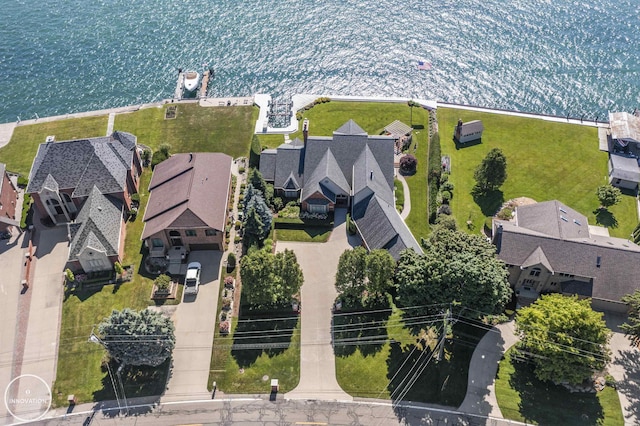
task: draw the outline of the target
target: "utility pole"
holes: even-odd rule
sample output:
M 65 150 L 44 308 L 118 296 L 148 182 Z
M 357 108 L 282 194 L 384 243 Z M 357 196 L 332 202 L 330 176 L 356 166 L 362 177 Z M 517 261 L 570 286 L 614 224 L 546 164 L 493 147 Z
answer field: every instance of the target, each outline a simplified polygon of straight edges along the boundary
M 440 334 L 439 339 L 438 346 L 439 344 L 438 353 L 436 357 L 436 361 L 441 361 L 444 357 L 444 345 L 449 326 L 451 322 L 452 310 L 450 306 L 446 311 L 443 317 L 443 326 L 441 336 Z

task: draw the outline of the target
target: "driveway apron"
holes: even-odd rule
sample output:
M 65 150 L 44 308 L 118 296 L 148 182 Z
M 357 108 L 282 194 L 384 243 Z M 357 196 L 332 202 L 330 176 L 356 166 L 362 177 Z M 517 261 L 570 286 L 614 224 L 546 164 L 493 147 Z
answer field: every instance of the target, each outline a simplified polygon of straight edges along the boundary
M 307 399 L 331 401 L 351 401 L 353 398 L 342 390 L 337 382 L 331 332 L 332 309 L 337 293 L 335 289 L 335 275 L 339 258 L 343 251 L 361 243 L 357 238 L 348 237 L 346 231 L 346 209 L 338 209 L 335 214 L 335 226 L 328 243 L 277 242 L 276 251 L 293 250 L 304 274 L 304 283 L 301 289 L 301 350 L 300 381 L 295 389 L 285 394 L 285 399 Z

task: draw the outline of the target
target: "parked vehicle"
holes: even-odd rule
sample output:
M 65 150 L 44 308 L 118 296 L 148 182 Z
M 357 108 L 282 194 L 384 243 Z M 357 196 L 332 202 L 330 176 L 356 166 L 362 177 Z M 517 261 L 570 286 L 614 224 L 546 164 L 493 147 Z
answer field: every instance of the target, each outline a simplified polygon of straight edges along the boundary
M 199 283 L 200 285 L 201 264 L 198 262 L 192 262 L 188 264 L 185 280 L 184 294 L 190 294 L 194 295 L 198 293 Z

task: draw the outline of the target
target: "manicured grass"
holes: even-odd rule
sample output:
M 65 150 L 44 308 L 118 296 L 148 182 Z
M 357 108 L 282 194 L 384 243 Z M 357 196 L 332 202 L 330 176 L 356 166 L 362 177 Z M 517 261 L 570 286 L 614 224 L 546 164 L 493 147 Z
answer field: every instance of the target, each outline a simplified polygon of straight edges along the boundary
M 10 143 L 6 146 L 0 149 L 0 161 L 7 163 L 7 170 L 15 172 L 28 177 L 31 167 L 39 145 L 45 142 L 46 136 L 53 135 L 59 141 L 105 136 L 107 130 L 108 116 L 96 116 L 98 117 L 76 118 L 21 126 L 17 126 L 14 130 Z
M 261 147 L 266 148 L 275 148 L 284 143 L 284 136 L 281 134 L 270 134 L 266 135 L 262 134 L 258 136 Z M 291 138 L 292 141 L 295 138 Z
M 298 385 L 300 373 L 300 323 L 297 316 L 292 316 L 290 311 L 277 313 L 248 313 L 246 309 L 242 309 L 239 318 L 233 318 L 232 331 L 228 336 L 220 336 L 216 325 L 208 386 L 211 391 L 214 380 L 219 390 L 226 393 L 270 393 L 270 378 L 279 378 L 280 393 L 288 392 Z M 255 348 L 232 349 L 233 344 L 255 345 Z M 268 348 L 269 343 L 283 344 L 287 347 L 277 348 Z
M 424 129 L 418 130 L 414 130 L 413 142 L 410 148 L 418 162 L 415 174 L 408 176 L 404 176 L 409 188 L 409 194 L 411 201 L 411 211 L 405 221 L 415 238 L 420 243 L 421 238 L 425 238 L 429 235 L 430 231 L 428 220 L 428 187 L 427 183 L 428 167 L 428 148 L 429 144 L 428 135 L 428 114 L 426 110 L 421 110 L 415 109 L 413 117 L 415 122 L 419 119 L 420 123 L 424 125 Z
M 538 201 L 557 199 L 588 217 L 589 224 L 596 224 L 595 210 L 599 205 L 595 192 L 597 187 L 606 182 L 607 170 L 607 154 L 598 150 L 597 128 L 496 114 L 442 108 L 438 108 L 437 114 L 442 150 L 442 154 L 451 156 L 451 180 L 455 186 L 451 203 L 453 213 L 459 224 L 471 220 L 476 230 L 482 229 L 485 217 L 496 213 L 502 202 L 516 197 L 528 197 Z M 500 148 L 506 156 L 508 177 L 500 192 L 488 197 L 474 201 L 471 191 L 475 183 L 473 171 L 492 148 Z M 454 127 L 460 117 L 464 121 L 479 119 L 485 124 L 482 143 L 457 149 L 452 139 Z M 617 222 L 617 227 L 610 227 L 611 236 L 627 237 L 638 222 L 636 214 L 632 208 L 633 198 L 627 195 L 621 204 L 611 209 Z
M 160 108 L 150 108 L 116 116 L 114 129 L 129 132 L 137 136 L 138 142 L 155 149 L 160 145 L 165 143 L 171 145 L 171 152 L 224 152 L 235 158 L 248 155 L 255 122 L 258 114 L 258 109 L 251 106 L 218 108 L 214 107 L 200 107 L 196 104 L 177 104 L 177 118 L 168 120 L 164 119 L 165 109 L 172 104 L 167 104 Z
M 566 388 L 538 380 L 534 375 L 532 365 L 524 362 L 515 362 L 512 358 L 513 350 L 509 349 L 500 363 L 495 385 L 496 395 L 500 409 L 504 418 L 536 424 L 589 425 L 624 425 L 623 417 L 617 392 L 609 386 L 597 394 L 587 393 L 571 393 Z
M 316 242 L 322 243 L 328 240 L 332 232 L 332 228 L 316 227 L 308 227 L 304 229 L 276 229 L 275 232 L 276 239 L 280 241 Z
M 401 181 L 395 178 L 394 183 L 395 197 L 396 205 L 396 209 L 401 213 L 404 207 L 404 188 Z
M 443 360 L 438 362 L 433 359 L 427 362 L 437 341 L 433 340 L 429 341 L 424 351 L 416 346 L 417 335 L 413 334 L 404 324 L 404 319 L 411 316 L 394 307 L 391 312 L 377 312 L 341 315 L 334 315 L 334 339 L 336 346 L 336 373 L 339 384 L 348 393 L 356 397 L 381 398 L 397 400 L 405 387 L 404 378 L 412 376 L 416 370 L 411 370 L 414 365 L 426 365 L 414 384 L 401 399 L 408 401 L 432 403 L 457 407 L 463 400 L 466 394 L 469 362 L 475 346 L 484 333 L 483 329 L 460 324 L 454 325 L 452 338 L 447 341 Z M 376 341 L 393 339 L 396 343 L 367 343 L 374 335 Z M 356 345 L 348 344 L 355 341 L 361 343 Z

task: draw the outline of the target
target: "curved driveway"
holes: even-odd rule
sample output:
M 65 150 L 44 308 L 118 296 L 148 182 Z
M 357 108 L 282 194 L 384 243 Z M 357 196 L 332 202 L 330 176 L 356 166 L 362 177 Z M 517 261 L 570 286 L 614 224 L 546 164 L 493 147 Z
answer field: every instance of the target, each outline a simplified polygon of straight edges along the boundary
M 301 289 L 301 350 L 300 380 L 297 387 L 284 395 L 285 399 L 303 399 L 333 401 L 352 401 L 352 397 L 342 390 L 337 382 L 335 371 L 335 357 L 332 344 L 331 333 L 332 307 L 337 294 L 334 285 L 335 275 L 339 258 L 343 251 L 360 244 L 359 239 L 347 236 L 346 227 L 346 209 L 338 209 L 335 213 L 335 227 L 328 241 L 324 243 L 278 242 L 276 247 L 277 251 L 293 250 L 304 274 L 304 283 Z

